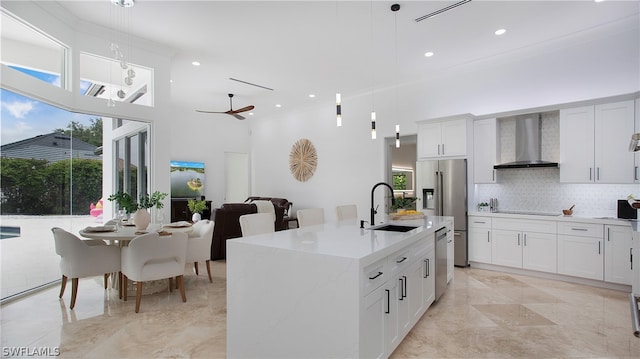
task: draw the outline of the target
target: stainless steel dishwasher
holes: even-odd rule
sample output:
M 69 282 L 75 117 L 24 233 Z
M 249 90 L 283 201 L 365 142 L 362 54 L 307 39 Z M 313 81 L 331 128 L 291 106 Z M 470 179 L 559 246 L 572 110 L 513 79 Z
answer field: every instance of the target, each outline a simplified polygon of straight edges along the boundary
M 446 289 L 447 283 L 447 230 L 445 226 L 435 232 L 435 300 L 437 301 Z

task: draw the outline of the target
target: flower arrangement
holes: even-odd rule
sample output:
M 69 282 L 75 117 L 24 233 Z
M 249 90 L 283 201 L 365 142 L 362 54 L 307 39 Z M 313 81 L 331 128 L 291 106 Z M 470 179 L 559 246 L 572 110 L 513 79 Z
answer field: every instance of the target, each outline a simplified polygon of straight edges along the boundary
M 139 201 L 140 202 L 136 202 L 134 198 L 129 194 L 125 192 L 120 191 L 115 194 L 113 194 L 107 199 L 110 201 L 115 201 L 119 207 L 123 209 L 128 213 L 133 213 L 140 209 L 146 209 L 154 207 L 160 209 L 164 207 L 162 200 L 169 194 L 156 191 L 150 195 L 146 194 L 140 196 Z

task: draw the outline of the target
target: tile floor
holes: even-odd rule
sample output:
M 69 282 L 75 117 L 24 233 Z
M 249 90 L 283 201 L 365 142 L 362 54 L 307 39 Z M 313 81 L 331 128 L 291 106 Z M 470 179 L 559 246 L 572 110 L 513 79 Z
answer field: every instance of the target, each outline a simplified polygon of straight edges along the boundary
M 523 276 L 469 268 L 456 268 L 455 278 L 439 302 L 434 304 L 394 352 L 391 358 L 556 358 L 561 357 L 640 358 L 640 339 L 632 335 L 627 293 Z M 32 296 L 1 306 L 1 329 L 2 357 L 11 356 L 9 350 L 25 347 L 29 350 L 60 350 L 61 358 L 224 358 L 226 350 L 226 266 L 224 260 L 213 263 L 214 281 L 211 285 L 206 276 L 189 274 L 185 278 L 188 302 L 182 304 L 178 291 L 143 296 L 140 313 L 134 314 L 135 300 L 119 301 L 115 291 L 103 291 L 100 277 L 81 279 L 75 311 L 69 311 L 70 287 L 62 300 L 58 299 L 59 287 L 53 287 Z

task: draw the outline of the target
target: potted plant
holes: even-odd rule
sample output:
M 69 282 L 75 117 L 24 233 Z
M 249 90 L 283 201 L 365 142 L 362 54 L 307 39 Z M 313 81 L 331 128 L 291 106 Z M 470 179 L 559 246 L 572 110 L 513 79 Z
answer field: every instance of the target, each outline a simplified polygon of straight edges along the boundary
M 121 191 L 112 195 L 107 199 L 110 201 L 115 201 L 119 207 L 123 209 L 128 213 L 133 213 L 133 221 L 137 229 L 142 230 L 146 229 L 150 222 L 150 216 L 148 209 L 153 207 L 160 209 L 164 207 L 162 200 L 169 194 L 156 191 L 150 195 L 146 194 L 140 196 L 139 201 L 137 203 L 130 194 Z
M 394 199 L 395 203 L 391 207 L 391 211 L 394 212 L 402 212 L 402 210 L 413 209 L 415 209 L 415 202 L 419 199 L 416 197 L 406 197 L 405 198 L 404 193 L 402 197 L 397 197 Z
M 489 204 L 485 202 L 480 202 L 482 203 L 478 203 L 477 207 L 479 212 L 487 212 L 487 210 L 489 206 Z
M 191 199 L 187 201 L 187 205 L 189 209 L 192 214 L 192 220 L 194 223 L 199 221 L 200 219 L 201 221 L 201 214 L 206 208 L 207 210 L 206 200 Z

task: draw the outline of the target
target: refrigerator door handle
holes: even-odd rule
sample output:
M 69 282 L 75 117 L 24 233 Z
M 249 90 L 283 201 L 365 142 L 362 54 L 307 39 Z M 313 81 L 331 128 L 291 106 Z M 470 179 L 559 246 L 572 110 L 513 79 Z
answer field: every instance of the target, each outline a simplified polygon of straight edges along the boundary
M 444 191 L 443 184 L 444 186 L 443 172 L 439 170 L 439 180 L 438 184 L 439 192 L 439 211 L 438 215 L 443 217 L 444 213 Z

